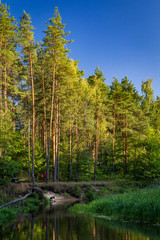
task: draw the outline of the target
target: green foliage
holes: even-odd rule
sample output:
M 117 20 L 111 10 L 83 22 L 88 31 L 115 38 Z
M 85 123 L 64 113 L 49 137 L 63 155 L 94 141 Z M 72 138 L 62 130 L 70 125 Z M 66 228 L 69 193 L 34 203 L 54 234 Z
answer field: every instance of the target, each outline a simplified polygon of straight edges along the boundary
M 21 170 L 20 167 L 19 163 L 18 163 L 15 161 L 10 160 L 6 160 L 5 162 L 1 160 L 0 163 L 0 164 L 1 180 L 8 179 L 10 179 L 19 174 Z
M 95 198 L 95 193 L 92 188 L 88 187 L 85 192 L 85 196 L 88 201 L 93 201 Z
M 38 194 L 35 194 L 34 197 L 28 198 L 26 199 L 27 205 L 28 206 L 16 208 L 14 207 L 7 208 L 7 207 L 0 209 L 0 226 L 8 225 L 12 223 L 12 221 L 14 221 L 16 217 L 19 213 L 37 212 L 39 209 L 42 203 L 39 199 L 39 198 Z
M 35 175 L 37 179 L 41 179 L 42 172 L 43 173 L 44 173 L 46 169 L 46 164 L 44 150 L 43 148 L 37 140 L 36 139 L 35 146 Z
M 34 36 L 34 28 L 31 24 L 31 16 L 24 11 L 19 23 L 19 29 L 14 18 L 10 14 L 7 5 L 1 4 L 0 9 L 0 158 L 1 184 L 5 184 L 12 176 L 22 173 L 25 179 L 31 168 L 35 168 L 36 181 L 40 179 L 41 174 L 49 168 L 49 173 L 56 173 L 60 181 L 72 180 L 89 181 L 93 179 L 106 180 L 110 175 L 127 176 L 137 181 L 149 180 L 160 177 L 160 107 L 160 98 L 154 99 L 152 84 L 152 79 L 142 82 L 142 97 L 138 92 L 131 81 L 126 76 L 120 80 L 114 78 L 110 86 L 106 85 L 102 70 L 98 66 L 92 75 L 85 79 L 83 71 L 79 70 L 78 62 L 68 58 L 69 50 L 65 47 L 70 42 L 67 37 L 70 32 L 65 32 L 65 25 L 62 21 L 58 8 L 54 9 L 53 17 L 49 19 L 42 43 L 35 43 Z M 32 152 L 29 145 L 35 142 L 34 151 L 34 160 L 32 165 L 31 160 Z M 110 190 L 114 193 L 123 192 L 123 186 Z M 31 124 L 33 117 L 32 107 L 35 107 L 36 122 Z M 36 126 L 35 135 L 31 137 L 33 126 Z M 17 52 L 17 44 L 21 49 L 22 55 Z M 35 104 L 30 101 L 35 98 Z M 92 194 L 88 193 L 90 199 Z
M 9 202 L 13 199 L 10 195 L 9 197 L 6 192 L 2 189 L 0 189 L 0 205 L 2 205 L 7 202 Z
M 110 216 L 118 218 L 125 220 L 142 221 L 146 221 L 154 223 L 160 222 L 160 189 L 159 187 L 155 189 L 150 189 L 140 190 L 133 192 L 126 193 L 122 194 L 119 194 L 105 198 L 93 201 L 87 205 L 76 205 L 72 207 L 71 208 L 72 211 L 83 213 L 88 213 L 101 215 Z
M 38 194 L 35 194 L 34 197 L 27 198 L 26 201 L 28 204 L 27 206 L 22 209 L 22 210 L 24 213 L 33 212 L 37 212 L 39 208 L 42 204 L 42 203 L 39 199 L 39 198 Z
M 12 221 L 14 221 L 16 216 L 17 216 L 18 212 L 19 209 L 9 208 L 4 208 L 0 210 L 0 226 L 8 225 L 11 224 Z
M 97 197 L 101 197 L 105 196 L 111 192 L 106 188 L 103 188 L 99 190 L 96 194 L 96 199 Z
M 76 197 L 80 198 L 82 193 L 82 188 L 79 186 L 75 186 L 74 188 L 74 192 L 76 196 Z

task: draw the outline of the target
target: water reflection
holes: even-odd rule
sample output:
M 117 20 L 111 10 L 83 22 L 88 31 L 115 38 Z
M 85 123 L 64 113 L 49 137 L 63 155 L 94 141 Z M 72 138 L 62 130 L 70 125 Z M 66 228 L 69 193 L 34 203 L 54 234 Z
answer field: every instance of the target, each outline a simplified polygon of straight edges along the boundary
M 100 218 L 96 218 L 80 215 L 76 215 L 68 213 L 67 210 L 59 208 L 54 208 L 47 211 L 36 216 L 32 215 L 24 216 L 18 218 L 17 222 L 8 228 L 4 228 L 0 230 L 0 239 L 5 240 L 156 240 L 160 239 L 160 231 L 159 227 L 153 227 L 146 225 L 141 226 L 140 224 L 123 223 L 108 221 Z

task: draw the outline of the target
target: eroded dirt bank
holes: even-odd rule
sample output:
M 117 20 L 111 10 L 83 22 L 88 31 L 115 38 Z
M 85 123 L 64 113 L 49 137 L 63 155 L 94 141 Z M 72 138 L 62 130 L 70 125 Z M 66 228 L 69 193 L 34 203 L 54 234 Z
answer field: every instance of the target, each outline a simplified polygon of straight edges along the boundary
M 114 184 L 110 181 L 106 182 L 57 182 L 59 183 L 52 182 L 48 183 L 42 182 L 36 183 L 36 187 L 41 189 L 42 190 L 44 194 L 48 194 L 48 198 L 49 197 L 54 194 L 56 197 L 58 201 L 73 197 L 74 198 L 82 199 L 90 197 L 92 198 L 94 194 L 98 193 L 98 192 L 102 191 L 107 194 L 111 191 L 109 190 L 113 185 Z M 25 183 L 21 182 L 23 183 L 9 183 L 5 185 L 0 186 L 0 199 L 5 200 L 5 198 L 9 197 L 13 198 L 17 198 L 22 196 L 32 190 L 32 183 Z M 88 193 L 88 197 L 87 196 Z

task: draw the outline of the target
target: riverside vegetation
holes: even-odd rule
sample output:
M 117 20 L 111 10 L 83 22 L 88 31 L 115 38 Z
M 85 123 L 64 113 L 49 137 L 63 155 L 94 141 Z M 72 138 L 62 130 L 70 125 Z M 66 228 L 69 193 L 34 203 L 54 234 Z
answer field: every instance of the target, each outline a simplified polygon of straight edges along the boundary
M 71 211 L 78 213 L 81 213 L 97 215 L 103 215 L 101 216 L 116 218 L 129 221 L 151 222 L 152 223 L 160 223 L 160 188 L 159 186 L 154 188 L 149 188 L 136 190 L 132 192 L 131 191 L 123 193 L 116 194 L 108 197 L 97 199 L 93 201 L 88 204 L 77 204 L 70 208 L 70 212 Z
M 7 207 L 0 209 L 0 226 L 10 225 L 15 219 L 17 216 L 19 214 L 33 212 L 35 213 L 38 212 L 39 208 L 43 206 L 44 202 L 40 199 L 38 194 L 34 194 L 34 197 L 30 197 L 25 200 L 26 204 L 26 206 L 20 207 L 21 206 L 17 207 L 13 206 Z M 2 205 L 6 202 L 10 201 L 11 199 L 11 197 L 9 197 L 9 198 L 5 196 L 4 198 L 5 200 L 6 201 L 0 200 L 0 205 Z M 50 202 L 50 200 L 48 199 L 46 199 L 46 204 L 49 204 Z M 2 192 L 1 193 L 2 195 Z
M 88 202 L 93 200 L 97 198 L 101 198 L 105 196 L 110 196 L 111 194 L 115 194 L 137 189 L 142 186 L 142 182 L 132 181 L 129 182 L 123 179 L 118 179 L 116 180 L 110 179 L 110 181 L 104 182 L 84 182 L 52 183 L 47 184 L 43 182 L 37 183 L 39 191 L 41 188 L 45 192 L 51 191 L 62 195 L 65 197 L 73 196 L 82 201 Z M 42 199 L 36 193 L 33 197 L 27 198 L 26 201 L 28 204 L 27 206 L 18 208 L 13 207 L 0 209 L 0 225 L 8 224 L 14 220 L 18 213 L 25 213 L 34 211 L 34 212 L 38 211 L 40 207 L 43 207 Z M 8 202 L 13 201 L 13 199 L 21 197 L 27 193 L 29 188 L 31 184 L 25 183 L 18 183 L 20 184 L 13 183 L 9 183 L 4 186 L 1 186 L 0 193 L 0 206 Z M 47 205 L 50 204 L 50 199 L 45 198 L 45 202 Z

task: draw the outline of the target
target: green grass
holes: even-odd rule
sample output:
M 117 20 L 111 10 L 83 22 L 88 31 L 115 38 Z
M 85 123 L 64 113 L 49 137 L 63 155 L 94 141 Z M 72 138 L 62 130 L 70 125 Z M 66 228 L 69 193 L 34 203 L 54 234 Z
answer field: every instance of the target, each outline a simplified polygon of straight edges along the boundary
M 121 219 L 126 220 L 140 221 L 142 222 L 146 221 L 155 223 L 159 222 L 160 224 L 160 187 L 155 188 L 157 189 L 152 189 L 138 190 L 134 192 L 129 192 L 127 193 L 114 195 L 107 198 L 100 199 L 90 202 L 92 203 L 86 204 L 78 204 L 70 208 L 71 211 L 82 213 L 96 214 L 99 215 L 110 216 Z

